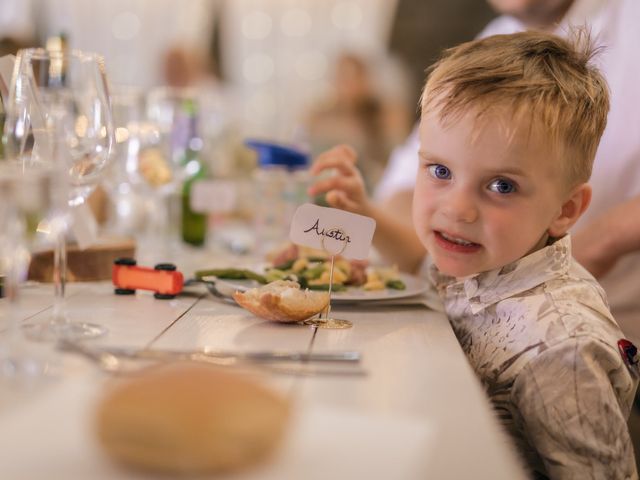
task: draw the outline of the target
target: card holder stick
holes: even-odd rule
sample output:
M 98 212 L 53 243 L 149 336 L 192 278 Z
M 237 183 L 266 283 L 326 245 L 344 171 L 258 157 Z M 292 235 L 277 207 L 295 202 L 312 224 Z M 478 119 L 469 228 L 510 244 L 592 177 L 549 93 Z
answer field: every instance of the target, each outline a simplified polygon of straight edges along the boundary
M 350 321 L 342 319 L 335 319 L 330 317 L 331 307 L 331 295 L 333 288 L 335 261 L 335 257 L 343 252 L 347 246 L 347 242 L 343 241 L 341 244 L 341 248 L 337 251 L 331 251 L 325 244 L 325 237 L 323 237 L 321 242 L 323 250 L 327 253 L 331 255 L 331 260 L 329 280 L 329 287 L 328 291 L 329 295 L 329 301 L 324 313 L 324 318 L 321 311 L 317 318 L 310 319 L 303 322 L 306 325 L 314 326 L 318 328 L 331 329 L 345 329 L 350 328 L 354 325 Z M 336 228 L 329 230 L 341 233 L 343 237 L 346 237 L 345 232 L 339 229 Z

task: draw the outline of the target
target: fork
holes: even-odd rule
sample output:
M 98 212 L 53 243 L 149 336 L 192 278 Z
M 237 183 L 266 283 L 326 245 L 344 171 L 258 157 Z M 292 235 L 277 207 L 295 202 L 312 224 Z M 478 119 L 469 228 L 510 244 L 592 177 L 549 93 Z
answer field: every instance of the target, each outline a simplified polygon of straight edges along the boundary
M 186 280 L 184 284 L 185 287 L 197 284 L 203 284 L 212 295 L 222 301 L 231 305 L 238 306 L 235 300 L 231 297 L 219 291 L 214 281 L 208 280 L 204 280 L 195 278 L 191 278 Z

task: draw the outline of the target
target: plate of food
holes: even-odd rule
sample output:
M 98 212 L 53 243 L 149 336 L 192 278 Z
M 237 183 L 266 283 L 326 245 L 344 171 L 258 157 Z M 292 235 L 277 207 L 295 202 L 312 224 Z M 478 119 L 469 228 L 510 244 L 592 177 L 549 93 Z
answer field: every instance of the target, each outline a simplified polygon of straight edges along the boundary
M 196 271 L 196 278 L 206 281 L 214 282 L 218 291 L 230 296 L 236 291 L 241 292 L 280 280 L 297 282 L 301 289 L 328 291 L 331 272 L 331 260 L 315 252 L 312 254 L 296 249 L 288 258 L 277 258 L 271 262 L 247 269 L 237 268 L 221 268 Z M 331 299 L 335 302 L 346 303 L 407 298 L 424 293 L 427 289 L 427 283 L 424 279 L 401 272 L 396 267 L 380 266 L 371 266 L 367 261 L 349 260 L 336 256 L 333 269 L 333 280 L 331 288 Z

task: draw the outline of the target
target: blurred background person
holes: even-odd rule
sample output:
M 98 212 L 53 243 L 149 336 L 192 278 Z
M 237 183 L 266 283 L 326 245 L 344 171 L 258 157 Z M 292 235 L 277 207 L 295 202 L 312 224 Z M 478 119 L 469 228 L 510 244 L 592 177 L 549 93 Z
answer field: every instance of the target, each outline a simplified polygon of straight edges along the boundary
M 162 77 L 165 83 L 169 86 L 179 88 L 184 88 L 192 86 L 210 86 L 215 87 L 219 81 L 216 70 L 213 57 L 202 51 L 195 51 L 185 47 L 176 45 L 168 48 L 164 53 L 162 57 Z
M 311 109 L 304 123 L 305 137 L 314 156 L 336 144 L 349 143 L 357 152 L 360 160 L 358 166 L 369 190 L 376 185 L 385 167 L 393 146 L 402 141 L 408 133 L 410 114 L 407 108 L 405 99 L 390 92 L 380 84 L 381 71 L 389 72 L 391 65 L 383 66 L 367 60 L 365 56 L 352 52 L 342 52 L 334 63 L 332 88 L 326 98 L 321 99 Z M 394 82 L 394 88 L 407 88 L 407 81 L 400 79 Z

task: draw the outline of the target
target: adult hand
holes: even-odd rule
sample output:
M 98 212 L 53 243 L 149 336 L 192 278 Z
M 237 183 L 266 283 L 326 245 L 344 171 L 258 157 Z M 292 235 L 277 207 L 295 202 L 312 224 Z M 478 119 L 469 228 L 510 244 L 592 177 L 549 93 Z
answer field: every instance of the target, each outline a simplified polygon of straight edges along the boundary
M 610 271 L 615 265 L 618 259 L 613 249 L 607 246 L 607 236 L 605 232 L 610 232 L 613 227 L 610 223 L 608 218 L 604 217 L 600 217 L 572 235 L 572 249 L 573 255 L 579 263 L 585 267 L 594 277 L 600 278 Z
M 319 155 L 314 162 L 310 171 L 313 176 L 333 168 L 334 174 L 327 178 L 320 179 L 309 188 L 308 193 L 311 197 L 326 192 L 326 201 L 330 206 L 363 215 L 371 215 L 372 206 L 367 194 L 363 178 L 356 166 L 357 158 L 355 150 L 347 145 L 339 145 Z
M 614 267 L 618 260 L 628 253 L 640 251 L 640 196 L 636 196 L 607 210 L 580 230 L 572 234 L 572 246 L 574 257 L 597 278 L 602 277 Z

